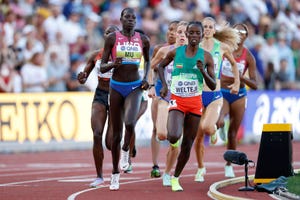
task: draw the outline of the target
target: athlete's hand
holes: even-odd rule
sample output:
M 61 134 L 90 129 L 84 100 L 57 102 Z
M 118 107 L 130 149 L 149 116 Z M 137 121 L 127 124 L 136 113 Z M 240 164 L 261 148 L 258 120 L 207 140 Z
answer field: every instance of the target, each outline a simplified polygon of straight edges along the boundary
M 142 80 L 141 87 L 141 89 L 146 90 L 149 88 L 149 84 L 146 80 Z
M 197 64 L 196 62 L 198 68 L 202 73 L 204 70 L 203 62 L 201 60 L 197 60 Z
M 84 84 L 86 82 L 87 78 L 87 73 L 85 72 L 79 72 L 79 74 L 77 76 L 77 80 L 78 80 L 80 84 Z
M 117 68 L 122 65 L 122 62 L 123 58 L 121 57 L 116 57 L 114 64 L 114 68 Z
M 235 80 L 233 84 L 229 85 L 228 88 L 230 89 L 230 93 L 233 94 L 238 94 L 240 86 L 240 82 L 237 78 L 237 80 Z
M 168 90 L 167 86 L 163 86 L 160 91 L 160 96 L 163 98 L 167 96 Z
M 155 89 L 155 87 L 151 87 L 148 91 L 148 97 L 153 98 L 156 96 Z

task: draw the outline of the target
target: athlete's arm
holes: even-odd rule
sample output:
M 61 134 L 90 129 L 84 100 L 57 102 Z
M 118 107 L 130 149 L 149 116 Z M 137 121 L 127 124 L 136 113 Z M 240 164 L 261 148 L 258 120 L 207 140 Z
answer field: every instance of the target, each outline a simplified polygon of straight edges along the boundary
M 150 40 L 146 35 L 142 34 L 141 33 L 141 38 L 143 42 L 143 48 L 144 64 L 144 75 L 142 84 L 141 88 L 147 90 L 149 86 L 148 81 L 148 75 L 150 67 L 150 54 L 149 56 L 150 48 Z
M 102 56 L 100 68 L 100 72 L 103 73 L 110 71 L 113 68 L 115 68 L 121 65 L 122 63 L 122 59 L 120 58 L 116 58 L 116 60 L 112 63 L 108 63 L 116 38 L 116 34 L 114 33 L 110 33 L 107 37 L 105 41 L 104 48 Z
M 214 62 L 212 57 L 210 53 L 206 51 L 204 51 L 204 57 L 205 63 L 202 63 L 201 60 L 198 60 L 197 62 L 197 66 L 201 72 L 204 78 L 207 85 L 211 90 L 215 90 L 216 86 L 215 76 L 214 71 Z M 203 66 L 203 65 L 205 65 L 206 71 Z
M 158 72 L 160 79 L 162 82 L 162 86 L 163 86 L 160 93 L 161 96 L 164 97 L 167 95 L 168 88 L 167 85 L 164 75 L 164 69 L 168 64 L 172 62 L 174 58 L 176 53 L 176 49 L 172 49 L 174 50 L 169 51 L 166 56 L 159 64 L 158 68 Z
M 164 58 L 165 54 L 165 48 L 163 47 L 159 49 L 156 54 L 151 60 L 151 68 L 155 70 L 156 71 L 158 70 L 158 66 L 157 66 L 162 59 Z
M 242 76 L 240 77 L 241 81 L 245 83 L 247 85 L 252 89 L 256 90 L 257 89 L 257 85 L 256 68 L 256 61 L 254 57 L 251 52 L 247 49 L 247 53 L 246 60 L 248 64 L 248 68 L 249 78 L 245 77 L 247 76 Z
M 240 86 L 240 80 L 238 68 L 235 60 L 232 54 L 228 45 L 222 42 L 221 47 L 224 53 L 223 52 L 223 56 L 227 58 L 231 65 L 232 70 L 234 78 L 234 83 L 228 86 L 230 88 L 230 92 L 233 94 L 237 94 L 239 90 Z
M 95 60 L 94 60 L 97 55 L 99 51 L 94 51 L 90 56 L 85 67 L 83 71 L 78 74 L 77 78 L 80 84 L 84 84 L 86 81 L 89 75 L 94 68 L 95 66 Z

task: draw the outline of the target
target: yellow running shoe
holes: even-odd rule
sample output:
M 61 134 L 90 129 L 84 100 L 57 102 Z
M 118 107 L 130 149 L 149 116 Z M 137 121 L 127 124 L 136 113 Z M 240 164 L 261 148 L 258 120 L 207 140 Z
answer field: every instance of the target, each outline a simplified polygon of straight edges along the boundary
M 179 191 L 183 191 L 183 189 L 180 185 L 179 182 L 179 178 L 177 177 L 172 176 L 171 181 L 171 185 L 172 191 L 176 191 L 174 192 Z
M 210 140 L 211 144 L 215 145 L 216 144 L 218 139 L 217 134 L 216 132 L 210 136 Z

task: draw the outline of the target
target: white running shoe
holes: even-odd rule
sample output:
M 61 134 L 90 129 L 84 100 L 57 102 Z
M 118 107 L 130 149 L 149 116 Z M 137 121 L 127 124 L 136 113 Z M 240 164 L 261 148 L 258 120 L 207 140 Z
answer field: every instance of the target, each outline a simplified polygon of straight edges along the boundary
M 104 182 L 103 178 L 97 178 L 89 185 L 91 188 L 95 188 L 98 187 L 104 183 Z
M 171 176 L 169 174 L 165 173 L 164 173 L 162 178 L 163 180 L 163 186 L 171 186 Z
M 234 178 L 235 176 L 233 169 L 234 168 L 230 165 L 225 165 L 225 177 L 230 178 Z
M 122 171 L 126 171 L 128 170 L 130 166 L 129 161 L 129 150 L 127 151 L 121 150 L 120 165 L 120 167 Z
M 197 173 L 196 173 L 194 181 L 199 182 L 204 182 L 204 176 L 206 173 L 206 168 L 204 167 L 202 168 L 198 168 Z
M 112 174 L 111 177 L 110 190 L 112 191 L 119 190 L 119 185 L 120 173 L 115 173 L 117 174 Z

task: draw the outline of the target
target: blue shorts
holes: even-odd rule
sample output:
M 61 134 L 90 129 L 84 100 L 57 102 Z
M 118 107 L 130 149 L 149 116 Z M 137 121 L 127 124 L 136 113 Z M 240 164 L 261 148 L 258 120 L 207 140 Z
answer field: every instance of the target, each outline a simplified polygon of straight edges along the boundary
M 219 89 L 219 91 L 203 91 L 202 94 L 202 102 L 204 107 L 206 107 L 212 102 L 223 97 L 222 93 Z
M 157 81 L 155 85 L 155 88 L 156 96 L 160 96 L 160 91 L 162 87 L 162 83 L 160 79 L 157 79 Z
M 237 94 L 231 94 L 229 89 L 227 89 L 221 88 L 221 91 L 223 95 L 223 98 L 227 100 L 229 103 L 230 104 L 231 104 L 237 100 L 242 98 L 246 96 L 247 96 L 247 91 L 245 87 L 244 88 L 240 88 L 239 93 Z
M 135 81 L 131 82 L 119 82 L 112 79 L 110 81 L 110 87 L 119 93 L 125 98 L 133 91 L 136 89 L 140 89 L 140 88 L 142 81 L 140 80 Z
M 169 102 L 171 97 L 171 93 L 169 89 L 168 92 L 167 96 L 163 98 L 161 97 L 160 96 L 160 91 L 162 88 L 162 83 L 160 79 L 158 79 L 155 85 L 155 89 L 156 95 L 157 96 L 161 98 L 158 98 L 166 101 Z

